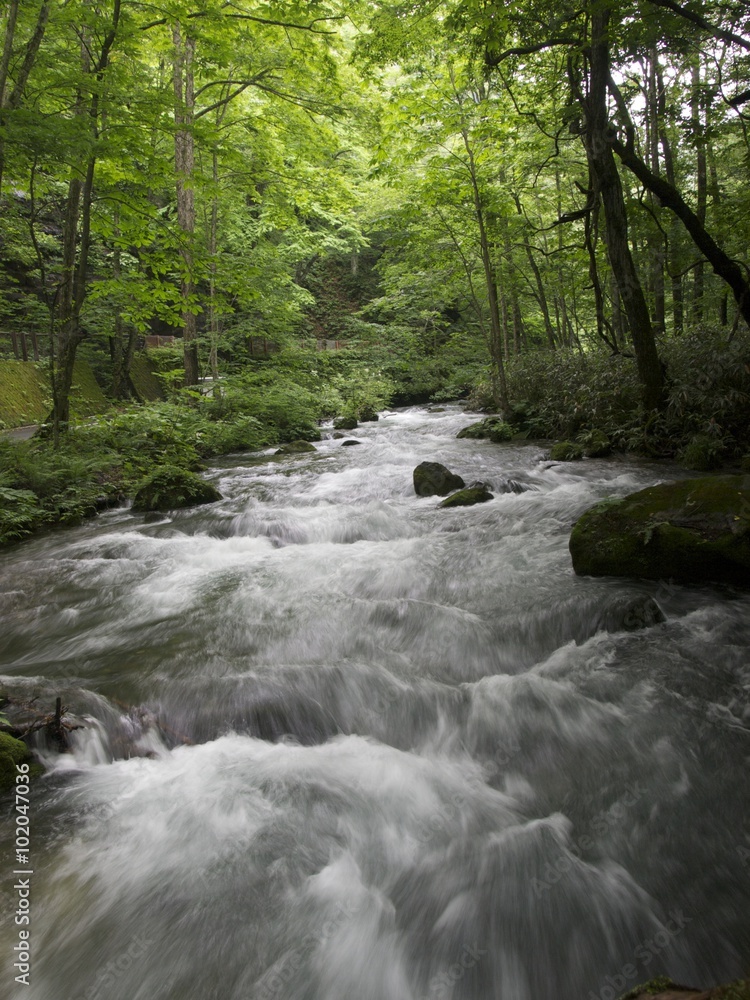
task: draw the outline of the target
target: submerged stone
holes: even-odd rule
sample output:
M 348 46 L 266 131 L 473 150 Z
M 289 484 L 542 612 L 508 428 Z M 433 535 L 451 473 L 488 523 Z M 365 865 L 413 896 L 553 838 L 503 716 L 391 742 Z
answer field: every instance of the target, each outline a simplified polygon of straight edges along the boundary
M 750 586 L 750 475 L 707 477 L 657 485 L 620 499 L 606 500 L 587 511 L 576 523 L 571 533 L 569 546 L 575 572 L 582 575 L 605 575 L 639 577 L 651 579 L 673 579 L 680 582 L 724 582 Z
M 355 439 L 348 439 L 343 441 L 342 442 L 341 447 L 348 447 L 352 446 L 361 445 L 362 441 Z
M 163 466 L 157 469 L 140 483 L 136 490 L 132 506 L 132 511 L 160 511 L 182 508 L 215 502 L 222 499 L 220 492 L 211 484 L 202 479 L 194 473 L 174 466 Z
M 464 480 L 459 476 L 452 473 L 442 464 L 435 462 L 423 462 L 413 470 L 413 481 L 416 494 L 420 496 L 430 496 L 435 495 L 446 496 L 452 491 L 462 489 L 465 485 Z
M 486 489 L 483 484 L 461 490 L 449 496 L 438 505 L 442 508 L 473 505 L 487 502 L 493 498 L 493 494 Z

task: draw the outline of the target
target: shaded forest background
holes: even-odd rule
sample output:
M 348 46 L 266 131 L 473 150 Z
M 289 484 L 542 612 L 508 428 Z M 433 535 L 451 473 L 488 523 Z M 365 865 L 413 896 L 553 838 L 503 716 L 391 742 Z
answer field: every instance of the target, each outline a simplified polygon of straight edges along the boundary
M 160 460 L 194 467 L 209 454 L 314 436 L 323 416 L 359 417 L 384 406 L 468 396 L 473 407 L 502 411 L 528 437 L 575 437 L 601 431 L 615 448 L 672 457 L 695 469 L 740 463 L 750 447 L 748 225 L 750 214 L 750 35 L 745 4 L 654 0 L 552 4 L 545 1 L 313 2 L 78 0 L 9 0 L 0 6 L 0 359 L 0 416 L 11 425 L 35 392 L 48 438 L 23 445 L 2 442 L 2 490 L 8 539 L 41 522 L 74 519 L 119 495 Z M 38 356 L 36 388 L 20 388 L 17 358 Z M 75 406 L 90 370 L 105 396 Z

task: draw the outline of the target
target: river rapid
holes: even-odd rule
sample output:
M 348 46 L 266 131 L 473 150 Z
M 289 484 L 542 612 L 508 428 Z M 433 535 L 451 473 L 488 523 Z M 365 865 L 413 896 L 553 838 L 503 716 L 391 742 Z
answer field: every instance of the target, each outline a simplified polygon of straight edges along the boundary
M 659 973 L 698 987 L 750 973 L 750 596 L 728 589 L 574 576 L 567 547 L 571 524 L 590 504 L 686 473 L 668 467 L 611 459 L 554 465 L 536 444 L 499 445 L 454 437 L 473 417 L 450 405 L 444 412 L 407 408 L 355 430 L 356 448 L 327 437 L 312 456 L 225 456 L 206 473 L 226 498 L 211 506 L 148 519 L 119 508 L 83 526 L 37 538 L 0 555 L 0 673 L 11 694 L 50 710 L 57 694 L 80 723 L 71 754 L 42 751 L 51 772 L 31 785 L 31 985 L 15 983 L 12 962 L 19 929 L 6 919 L 0 943 L 5 996 L 50 1000 L 607 1000 Z M 482 506 L 445 510 L 413 493 L 412 469 L 423 460 L 440 461 L 465 479 L 491 482 L 496 498 Z M 668 620 L 633 632 L 617 625 L 618 609 L 645 595 L 652 595 Z M 13 912 L 12 826 L 3 822 L 3 911 Z

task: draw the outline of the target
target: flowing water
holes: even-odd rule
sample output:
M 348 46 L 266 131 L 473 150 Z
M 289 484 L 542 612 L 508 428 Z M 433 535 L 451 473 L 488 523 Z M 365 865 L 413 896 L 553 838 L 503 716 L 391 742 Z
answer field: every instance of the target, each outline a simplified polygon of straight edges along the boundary
M 697 987 L 750 972 L 749 597 L 730 590 L 575 577 L 566 546 L 572 523 L 591 503 L 685 473 L 616 459 L 552 465 L 540 447 L 455 439 L 471 418 L 450 406 L 444 413 L 408 408 L 357 430 L 358 448 L 325 439 L 314 455 L 225 457 L 206 474 L 225 494 L 221 503 L 150 520 L 119 509 L 79 528 L 37 538 L 3 555 L 0 562 L 1 673 L 12 694 L 49 709 L 58 693 L 81 724 L 68 755 L 43 751 L 51 772 L 32 785 L 31 986 L 15 984 L 10 966 L 18 929 L 5 922 L 0 956 L 12 998 L 74 1000 L 608 1000 L 660 972 Z M 465 478 L 492 482 L 497 496 L 484 505 L 447 511 L 413 493 L 411 472 L 423 460 L 439 460 Z M 668 620 L 634 632 L 617 625 L 629 600 L 653 595 Z M 4 912 L 11 913 L 13 876 L 4 875 Z M 8 824 L 1 845 L 6 860 L 13 844 Z

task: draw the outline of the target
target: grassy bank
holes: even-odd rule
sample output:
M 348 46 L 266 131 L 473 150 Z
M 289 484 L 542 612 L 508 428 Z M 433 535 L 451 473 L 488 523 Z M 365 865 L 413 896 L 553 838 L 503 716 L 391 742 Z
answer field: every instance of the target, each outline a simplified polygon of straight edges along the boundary
M 296 351 L 244 369 L 240 374 L 222 380 L 220 394 L 207 396 L 191 391 L 173 391 L 171 400 L 146 404 L 135 404 L 84 420 L 79 418 L 60 448 L 55 451 L 48 440 L 38 438 L 21 442 L 0 439 L 0 546 L 13 543 L 45 527 L 74 524 L 133 494 L 142 480 L 159 465 L 198 471 L 205 459 L 232 451 L 260 449 L 298 439 L 319 440 L 318 421 L 331 416 L 358 416 L 385 407 L 395 392 L 393 381 L 353 352 L 325 355 Z

